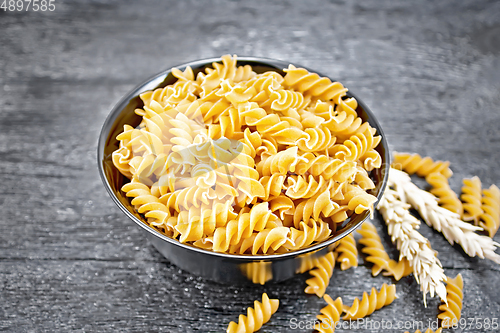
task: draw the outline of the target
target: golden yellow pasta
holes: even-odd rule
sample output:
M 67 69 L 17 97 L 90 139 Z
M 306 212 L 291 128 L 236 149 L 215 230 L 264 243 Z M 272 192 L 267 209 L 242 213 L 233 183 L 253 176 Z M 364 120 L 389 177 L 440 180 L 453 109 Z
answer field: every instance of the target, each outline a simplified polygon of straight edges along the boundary
M 291 245 L 285 245 L 285 247 L 291 250 L 299 249 L 308 246 L 314 242 L 320 242 L 326 240 L 329 236 L 331 232 L 328 223 L 321 220 L 316 221 L 310 218 L 309 223 L 300 222 L 298 229 L 294 227 L 290 227 L 290 235 Z
M 317 266 L 320 258 L 316 254 L 317 251 L 313 251 L 315 252 L 307 253 L 299 257 L 300 259 L 300 266 L 296 268 L 296 273 L 301 274 L 307 272 L 311 270 Z
M 339 110 L 334 110 L 334 105 L 330 102 L 324 102 L 319 100 L 314 107 L 314 114 L 319 117 L 323 118 L 325 120 L 324 125 L 333 132 L 336 133 L 336 137 L 342 140 L 346 140 L 356 133 L 365 131 L 364 130 L 370 126 L 365 122 L 353 111 L 357 108 L 357 103 L 355 99 L 352 98 L 343 100 L 345 106 L 347 106 L 347 111 Z
M 243 239 L 250 238 L 255 230 L 259 232 L 267 228 L 270 229 L 278 225 L 278 219 L 269 209 L 267 202 L 254 205 L 248 212 L 240 211 L 240 214 L 235 219 L 228 222 L 226 226 L 217 228 L 214 233 L 213 240 L 214 245 L 213 250 L 219 252 L 224 252 L 228 250 L 231 245 L 236 245 Z
M 435 331 L 434 331 L 429 328 L 430 329 L 427 329 L 424 333 L 440 333 L 442 332 L 442 328 L 439 328 Z M 418 331 L 415 331 L 415 333 L 423 333 L 420 330 L 416 330 Z M 411 333 L 408 331 L 404 332 L 407 333 Z
M 364 161 L 364 157 L 367 152 L 377 146 L 381 139 L 381 136 L 373 136 L 375 129 L 371 128 L 367 128 L 364 132 L 355 134 L 341 144 L 337 144 L 330 148 L 328 151 L 331 155 L 342 160 L 349 161 L 355 161 L 360 160 Z
M 275 71 L 256 73 L 250 65 L 238 66 L 236 56 L 224 55 L 220 61 L 197 73 L 190 68 L 171 70 L 177 82 L 139 95 L 144 105 L 134 111 L 142 119 L 137 127 L 126 125 L 118 136 L 119 146 L 111 156 L 116 169 L 132 181 L 121 188 L 148 225 L 173 238 L 210 251 L 238 254 L 278 254 L 301 249 L 326 240 L 336 229 L 336 224 L 355 214 L 372 211 L 376 198 L 366 191 L 376 188 L 368 172 L 381 166 L 381 157 L 376 149 L 381 139 L 376 130 L 357 115 L 357 100 L 346 96 L 347 90 L 342 84 L 290 65 L 283 76 Z
M 498 230 L 500 226 L 500 189 L 495 185 L 491 185 L 490 188 L 483 190 L 482 207 L 483 212 L 480 216 L 480 221 L 479 225 L 485 229 L 488 233 L 490 237 L 494 236 Z
M 249 238 L 242 238 L 240 242 L 229 247 L 229 253 L 238 254 L 251 253 L 252 255 L 261 254 L 272 254 L 278 252 L 281 247 L 293 247 L 289 234 L 291 229 L 285 227 L 274 226 L 258 232 L 254 232 Z
M 426 177 L 426 181 L 432 186 L 430 193 L 434 194 L 438 199 L 439 204 L 443 207 L 462 216 L 463 212 L 463 208 L 462 203 L 455 192 L 450 188 L 449 183 L 447 178 L 440 173 L 435 172 L 430 174 Z
M 361 251 L 366 254 L 367 254 L 366 261 L 373 264 L 372 269 L 372 275 L 376 276 L 382 272 L 383 270 L 387 270 L 389 266 L 390 258 L 385 250 L 377 231 L 374 225 L 370 221 L 365 221 L 362 226 L 358 231 L 362 236 L 359 242 L 363 247 Z
M 356 242 L 354 237 L 352 233 L 351 233 L 340 240 L 338 245 L 335 249 L 335 253 L 338 255 L 337 262 L 341 262 L 340 263 L 341 270 L 345 270 L 354 267 L 358 267 L 358 251 L 356 247 Z
M 419 154 L 399 153 L 395 152 L 393 155 L 392 167 L 396 169 L 404 171 L 411 175 L 416 173 L 419 177 L 425 177 L 432 173 L 436 172 L 440 173 L 447 178 L 451 177 L 453 173 L 449 167 L 450 162 L 437 161 L 433 161 L 431 157 L 426 157 L 422 158 Z
M 363 318 L 370 315 L 376 310 L 378 310 L 385 306 L 389 305 L 395 300 L 396 296 L 396 285 L 388 285 L 384 283 L 380 291 L 378 291 L 373 287 L 369 296 L 365 291 L 361 301 L 356 297 L 351 307 L 344 305 L 342 310 L 346 313 L 343 317 L 344 320 L 355 320 Z
M 463 185 L 462 189 L 461 200 L 464 202 L 463 207 L 464 211 L 462 217 L 464 221 L 472 221 L 475 225 L 479 225 L 479 217 L 483 214 L 482 205 L 482 186 L 479 177 L 475 176 L 475 177 L 468 179 L 463 179 Z
M 264 324 L 268 322 L 270 318 L 277 310 L 279 306 L 279 300 L 275 299 L 269 299 L 268 295 L 265 292 L 262 296 L 262 302 L 254 301 L 254 307 L 249 307 L 247 310 L 247 314 L 246 316 L 242 314 L 239 317 L 238 323 L 234 322 L 235 321 L 230 322 L 226 331 L 228 333 L 250 333 L 258 331 L 262 326 Z
M 327 181 L 321 176 L 319 176 L 317 181 L 314 176 L 310 175 L 308 178 L 301 176 L 291 175 L 287 177 L 288 185 L 286 190 L 285 195 L 292 199 L 309 198 L 326 190 L 328 190 L 332 187 L 333 183 L 331 179 Z
M 362 252 L 367 254 L 366 261 L 372 263 L 372 275 L 377 277 L 382 271 L 384 276 L 393 276 L 397 282 L 403 277 L 407 276 L 413 272 L 413 270 L 409 262 L 404 258 L 399 261 L 395 261 L 390 258 L 383 245 L 375 227 L 371 222 L 365 221 L 362 226 L 358 231 L 362 236 L 359 242 L 363 247 Z
M 273 276 L 272 271 L 271 262 L 249 262 L 251 263 L 241 264 L 240 269 L 245 276 L 251 281 L 255 284 L 259 284 L 263 285 L 267 282 L 272 279 Z
M 399 261 L 396 261 L 391 259 L 388 264 L 388 267 L 383 273 L 384 276 L 393 276 L 396 281 L 398 281 L 402 278 L 407 276 L 413 273 L 413 269 L 411 266 L 409 261 L 404 257 Z
M 171 216 L 167 207 L 159 201 L 157 197 L 152 194 L 150 188 L 142 183 L 134 179 L 129 183 L 125 184 L 122 189 L 128 197 L 132 197 L 133 198 L 131 202 L 136 208 L 139 213 L 145 214 L 146 218 L 152 218 L 151 225 L 161 230 L 168 235 L 171 236 L 176 234 L 177 217 Z
M 329 304 L 320 310 L 321 315 L 317 315 L 317 319 L 321 322 L 315 325 L 314 328 L 317 331 L 321 333 L 333 333 L 337 324 L 340 320 L 343 309 L 342 299 L 339 297 L 334 301 L 328 294 L 324 294 L 323 299 Z
M 315 73 L 310 73 L 306 70 L 302 68 L 297 68 L 293 65 L 289 65 L 288 69 L 285 69 L 286 74 L 284 82 L 286 86 L 300 92 L 323 101 L 331 100 L 337 103 L 341 109 L 345 105 L 341 101 L 346 94 L 347 90 L 340 82 L 331 82 L 329 78 L 321 77 Z
M 311 294 L 315 294 L 319 297 L 323 296 L 329 283 L 331 277 L 335 266 L 336 254 L 333 252 L 329 252 L 328 254 L 320 258 L 319 259 L 315 269 L 314 269 L 309 272 L 313 277 L 305 281 L 308 285 L 305 289 L 305 293 Z
M 335 212 L 338 207 L 339 209 L 339 204 L 331 200 L 331 195 L 330 191 L 324 189 L 324 191 L 310 198 L 306 199 L 301 199 L 297 205 L 296 205 L 293 217 L 293 224 L 295 228 L 299 228 L 300 223 L 311 219 L 318 220 L 320 217 L 320 215 L 327 216 L 332 216 Z
M 440 326 L 444 328 L 448 328 L 458 324 L 461 317 L 462 306 L 463 298 L 463 280 L 461 274 L 458 274 L 454 279 L 447 277 L 447 284 L 446 288 L 447 292 L 447 300 L 448 304 L 441 304 L 439 307 L 440 312 L 437 319 L 440 319 Z
M 358 214 L 371 208 L 376 200 L 374 196 L 369 194 L 365 191 L 358 185 L 347 184 L 345 188 L 345 192 L 343 194 L 344 198 L 340 203 L 347 205 L 348 209 Z
M 309 153 L 302 153 L 298 159 L 295 169 L 295 173 L 302 175 L 308 173 L 316 177 L 318 176 L 322 176 L 326 179 L 332 179 L 340 183 L 343 183 L 347 181 L 353 181 L 356 174 L 356 164 L 352 161 L 346 161 L 319 154 Z

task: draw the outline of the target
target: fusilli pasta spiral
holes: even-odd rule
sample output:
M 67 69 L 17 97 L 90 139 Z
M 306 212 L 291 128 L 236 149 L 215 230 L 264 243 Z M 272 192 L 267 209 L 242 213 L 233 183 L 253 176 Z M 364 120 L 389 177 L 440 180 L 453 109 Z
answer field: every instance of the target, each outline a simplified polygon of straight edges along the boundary
M 447 178 L 440 173 L 436 172 L 429 174 L 426 178 L 426 180 L 432 187 L 430 191 L 433 194 L 439 199 L 439 204 L 443 207 L 447 209 L 460 215 L 464 214 L 463 213 L 463 208 L 462 203 L 454 191 L 450 187 Z
M 271 92 L 269 97 L 272 102 L 271 109 L 279 111 L 284 111 L 288 110 L 292 108 L 296 110 L 301 110 L 305 108 L 310 102 L 310 98 L 304 98 L 304 95 L 298 92 L 293 91 L 289 90 L 282 89 L 276 90 Z
M 251 237 L 253 232 L 256 231 L 260 232 L 267 227 L 269 229 L 278 224 L 277 221 L 278 219 L 269 209 L 267 202 L 254 205 L 249 212 L 240 213 L 236 219 L 228 222 L 226 226 L 220 227 L 215 230 L 213 237 L 213 250 L 217 252 L 225 252 L 229 249 L 230 245 L 236 245 L 243 239 Z
M 374 137 L 372 133 L 376 130 L 368 127 L 364 132 L 358 133 L 352 136 L 341 144 L 337 144 L 328 150 L 331 155 L 342 160 L 349 161 L 356 161 L 361 159 L 364 160 L 363 158 L 367 152 L 375 147 L 380 143 L 381 137 L 379 136 Z M 373 152 L 375 155 L 379 153 Z
M 269 299 L 268 295 L 265 292 L 262 296 L 262 302 L 254 301 L 254 307 L 249 307 L 247 310 L 247 314 L 246 316 L 242 314 L 239 317 L 238 323 L 234 322 L 235 321 L 230 322 L 226 331 L 228 333 L 250 333 L 258 331 L 262 326 L 264 324 L 268 322 L 273 314 L 276 312 L 279 306 L 279 299 Z
M 318 220 L 310 219 L 309 223 L 301 222 L 300 221 L 299 228 L 290 227 L 291 236 L 290 237 L 292 244 L 284 246 L 288 248 L 288 249 L 293 250 L 304 248 L 310 245 L 314 242 L 320 242 L 326 240 L 331 233 L 331 229 L 329 227 L 327 223 L 319 219 Z
M 489 236 L 492 237 L 496 234 L 500 226 L 500 190 L 496 185 L 491 185 L 490 188 L 483 190 L 482 207 L 483 212 L 480 216 L 480 221 L 479 225 L 487 231 Z
M 335 266 L 336 254 L 333 252 L 329 252 L 328 254 L 318 259 L 317 267 L 309 272 L 313 277 L 305 281 L 308 285 L 305 289 L 305 293 L 311 294 L 315 294 L 319 297 L 323 297 L 333 272 Z
M 324 101 L 330 100 L 339 101 L 345 94 L 347 90 L 340 82 L 331 82 L 329 78 L 321 77 L 315 73 L 310 73 L 306 70 L 302 68 L 297 68 L 293 65 L 289 65 L 288 69 L 285 69 L 286 74 L 284 80 L 285 86 L 295 89 L 300 92 L 310 96 L 315 97 Z
M 346 314 L 344 315 L 343 320 L 355 320 L 363 318 L 370 315 L 376 310 L 382 309 L 381 308 L 390 304 L 395 300 L 396 296 L 396 285 L 388 285 L 384 283 L 379 292 L 373 287 L 369 296 L 365 291 L 361 301 L 356 297 L 351 307 L 344 305 L 343 309 Z
M 479 177 L 476 176 L 470 179 L 463 179 L 463 185 L 462 189 L 461 200 L 464 202 L 463 207 L 463 212 L 462 217 L 464 221 L 469 221 L 474 222 L 475 226 L 479 224 L 479 217 L 483 214 L 482 205 L 482 186 Z
M 137 207 L 138 212 L 144 214 L 148 217 L 154 218 L 155 220 L 149 223 L 157 227 L 162 227 L 172 233 L 176 232 L 173 228 L 177 223 L 172 223 L 170 213 L 167 207 L 161 203 L 156 196 L 152 195 L 149 187 L 137 181 L 132 180 L 130 183 L 124 185 L 122 189 L 128 197 L 133 197 L 131 204 Z
M 373 263 L 372 270 L 372 275 L 377 277 L 382 271 L 384 276 L 393 276 L 397 282 L 398 280 L 414 272 L 409 262 L 404 258 L 400 261 L 395 261 L 390 258 L 385 249 L 374 225 L 370 221 L 365 221 L 358 232 L 362 236 L 359 242 L 363 247 L 362 252 L 367 254 L 366 261 L 372 263 Z
M 350 111 L 342 111 L 334 110 L 333 104 L 319 100 L 314 107 L 314 113 L 325 120 L 324 125 L 333 132 L 337 134 L 336 135 L 341 141 L 346 140 L 353 135 L 357 133 L 362 132 L 367 128 L 369 128 L 369 124 L 365 122 L 354 113 Z M 351 105 L 351 109 L 356 109 L 355 104 Z M 352 100 L 344 102 L 351 103 Z
M 275 226 L 271 228 L 268 228 L 258 232 L 254 232 L 250 237 L 241 239 L 239 243 L 229 247 L 229 252 L 239 254 L 250 253 L 254 255 L 260 253 L 265 254 L 277 252 L 282 246 L 290 247 L 293 244 L 290 238 L 290 228 Z
M 357 185 L 348 184 L 344 193 L 344 198 L 341 202 L 347 205 L 349 209 L 353 211 L 358 214 L 364 211 L 373 209 L 373 205 L 376 201 L 376 197 L 370 194 L 369 194 Z
M 396 261 L 391 259 L 388 264 L 388 266 L 386 270 L 383 274 L 385 276 L 393 276 L 396 281 L 398 281 L 402 278 L 407 276 L 413 273 L 413 269 L 410 263 L 407 259 L 403 257 L 400 261 Z
M 352 182 L 356 174 L 356 164 L 351 161 L 344 161 L 323 155 L 317 155 L 313 153 L 306 153 L 300 156 L 295 167 L 295 173 L 303 175 L 307 172 L 314 176 L 321 176 L 327 179 L 332 179 L 341 183 L 348 181 Z
M 304 131 L 307 137 L 303 139 L 298 140 L 297 144 L 300 149 L 305 152 L 313 152 L 329 150 L 336 142 L 336 138 L 332 134 L 329 129 L 325 128 L 306 128 Z
M 450 162 L 436 161 L 435 162 L 429 157 L 425 157 L 423 158 L 418 154 L 400 153 L 394 152 L 393 158 L 392 167 L 396 169 L 404 171 L 411 175 L 416 173 L 419 177 L 425 177 L 432 173 L 436 172 L 440 173 L 447 178 L 450 178 L 453 174 L 450 168 L 449 169 Z
M 335 330 L 336 324 L 340 321 L 343 308 L 342 298 L 338 297 L 335 301 L 326 293 L 322 298 L 329 304 L 320 310 L 321 314 L 315 317 L 321 322 L 317 323 L 314 327 L 315 330 L 321 333 L 333 333 Z
M 373 264 L 372 269 L 372 275 L 376 276 L 389 267 L 389 263 L 390 259 L 382 244 L 381 240 L 375 227 L 371 222 L 365 221 L 361 227 L 358 231 L 362 236 L 359 242 L 363 247 L 362 252 L 367 254 L 366 261 Z
M 441 304 L 439 307 L 440 312 L 437 319 L 440 319 L 440 326 L 444 328 L 449 328 L 453 326 L 453 325 L 457 325 L 461 317 L 462 306 L 463 296 L 463 280 L 461 274 L 458 274 L 454 279 L 447 277 L 447 284 L 446 288 L 447 292 L 447 298 L 448 304 Z
M 352 267 L 358 267 L 358 251 L 356 247 L 356 242 L 354 237 L 352 233 L 351 233 L 340 240 L 338 246 L 334 249 L 338 256 L 337 260 L 340 264 L 341 270 L 346 270 Z
M 314 176 L 310 175 L 308 179 L 302 176 L 297 176 L 291 175 L 287 177 L 288 185 L 286 190 L 285 195 L 292 199 L 309 198 L 319 193 L 329 189 L 332 185 L 332 180 L 326 181 L 323 177 L 319 176 L 317 181 Z

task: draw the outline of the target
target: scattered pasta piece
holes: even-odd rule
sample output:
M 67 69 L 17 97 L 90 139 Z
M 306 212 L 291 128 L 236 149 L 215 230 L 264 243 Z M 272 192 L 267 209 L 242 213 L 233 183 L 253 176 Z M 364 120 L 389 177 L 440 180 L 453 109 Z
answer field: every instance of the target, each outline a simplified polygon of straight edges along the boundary
M 334 301 L 328 294 L 324 294 L 323 299 L 329 304 L 320 310 L 321 314 L 316 316 L 320 323 L 317 323 L 314 327 L 314 329 L 321 333 L 334 333 L 336 325 L 340 320 L 343 309 L 342 299 L 339 297 Z
M 308 285 L 305 289 L 305 293 L 311 294 L 315 294 L 319 297 L 322 297 L 325 293 L 326 289 L 328 285 L 334 269 L 336 257 L 336 253 L 330 252 L 324 256 L 319 259 L 316 268 L 310 271 L 310 273 L 313 277 L 305 281 Z
M 343 320 L 355 320 L 363 318 L 370 315 L 376 310 L 378 310 L 385 306 L 389 305 L 395 300 L 396 296 L 396 285 L 388 285 L 384 283 L 380 291 L 378 291 L 373 287 L 369 296 L 365 291 L 361 301 L 356 297 L 351 307 L 344 305 L 343 310 L 346 314 L 344 315 Z
M 493 237 L 499 229 L 500 225 L 500 190 L 496 185 L 491 185 L 489 189 L 483 189 L 482 208 L 483 212 L 480 216 L 480 220 L 479 225 L 485 229 L 488 233 L 489 237 Z
M 346 236 L 340 240 L 338 246 L 334 249 L 338 256 L 336 261 L 340 263 L 341 270 L 346 270 L 352 267 L 358 267 L 358 252 L 355 239 L 352 233 L 351 233 Z
M 387 270 L 389 266 L 390 259 L 383 245 L 376 229 L 374 225 L 370 221 L 365 221 L 361 227 L 358 231 L 362 236 L 359 242 L 363 247 L 361 252 L 367 254 L 366 261 L 373 264 L 372 269 L 372 275 L 375 276 L 379 275 L 383 270 Z
M 442 328 L 439 328 L 435 331 L 434 331 L 429 328 L 430 329 L 427 329 L 424 333 L 440 333 L 442 332 Z M 415 331 L 415 333 L 423 333 L 420 330 L 416 330 L 418 331 Z M 408 331 L 404 332 L 407 333 L 411 333 Z
M 391 260 L 389 261 L 387 270 L 382 274 L 385 276 L 393 276 L 396 281 L 398 281 L 402 278 L 407 276 L 413 273 L 413 269 L 410 264 L 410 262 L 405 258 L 407 257 L 403 257 L 400 261 Z
M 464 179 L 463 184 L 461 198 L 464 203 L 463 208 L 464 211 L 462 215 L 462 220 L 472 222 L 476 225 L 479 225 L 479 217 L 483 214 L 482 205 L 482 195 L 481 193 L 482 187 L 480 179 L 476 176 L 470 179 Z
M 279 300 L 275 299 L 269 299 L 268 295 L 265 292 L 262 296 L 262 303 L 258 301 L 254 301 L 254 307 L 249 307 L 247 310 L 247 316 L 241 314 L 237 323 L 233 321 L 229 323 L 226 333 L 250 333 L 258 331 L 262 326 L 264 324 L 269 321 L 270 317 L 276 312 L 279 306 Z
M 438 319 L 440 319 L 440 326 L 444 328 L 449 328 L 453 326 L 453 325 L 457 325 L 461 317 L 462 306 L 463 296 L 463 280 L 461 274 L 458 274 L 454 279 L 448 278 L 446 287 L 448 304 L 441 304 L 438 309 L 442 312 L 438 315 Z
M 430 193 L 434 194 L 438 198 L 438 202 L 442 207 L 460 215 L 464 214 L 463 213 L 463 208 L 462 203 L 455 192 L 450 188 L 449 183 L 447 178 L 440 173 L 437 172 L 429 174 L 426 178 L 426 180 L 432 187 Z
M 431 157 L 426 157 L 422 158 L 419 154 L 399 153 L 395 152 L 393 156 L 393 161 L 391 166 L 396 169 L 404 171 L 411 175 L 416 173 L 419 177 L 426 177 L 432 173 L 436 172 L 440 173 L 447 178 L 451 177 L 453 173 L 449 167 L 450 162 L 436 161 L 434 162 Z
M 377 277 L 382 271 L 384 276 L 393 276 L 397 282 L 403 277 L 407 276 L 413 272 L 413 270 L 409 262 L 404 258 L 400 261 L 395 261 L 391 259 L 385 250 L 377 231 L 374 225 L 370 221 L 365 221 L 358 232 L 363 236 L 358 242 L 364 246 L 361 251 L 366 254 L 367 254 L 366 261 L 374 264 L 372 267 L 372 275 Z

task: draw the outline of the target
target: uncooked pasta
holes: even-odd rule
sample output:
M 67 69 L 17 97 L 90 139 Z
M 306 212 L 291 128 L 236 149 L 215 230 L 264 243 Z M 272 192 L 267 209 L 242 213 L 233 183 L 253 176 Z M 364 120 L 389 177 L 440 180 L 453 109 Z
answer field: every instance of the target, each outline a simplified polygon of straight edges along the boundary
M 370 222 L 366 221 L 358 231 L 362 236 L 359 242 L 363 247 L 361 251 L 362 253 L 366 254 L 366 261 L 373 264 L 371 271 L 373 276 L 377 276 L 384 270 L 388 269 L 390 260 L 390 258 L 383 245 L 376 229 L 374 225 Z
M 370 315 L 376 310 L 378 310 L 385 306 L 389 305 L 397 298 L 395 293 L 396 291 L 396 285 L 388 285 L 384 283 L 379 292 L 373 287 L 369 296 L 367 292 L 363 292 L 363 296 L 361 301 L 357 298 L 355 298 L 353 303 L 350 307 L 346 305 L 343 306 L 343 311 L 346 313 L 343 318 L 345 320 L 355 320 L 363 318 Z
M 463 299 L 463 280 L 461 274 L 459 274 L 454 278 L 447 277 L 447 284 L 446 288 L 447 292 L 447 304 L 441 304 L 439 307 L 440 312 L 438 318 L 440 321 L 440 326 L 444 328 L 449 328 L 458 325 L 461 315 Z
M 357 101 L 347 95 L 347 89 L 340 83 L 291 65 L 284 70 L 285 75 L 272 71 L 256 73 L 250 65 L 238 66 L 236 56 L 226 56 L 197 74 L 190 68 L 171 70 L 177 82 L 139 95 L 144 105 L 134 111 L 142 120 L 136 128 L 127 124 L 117 138 L 119 146 L 112 156 L 113 164 L 130 182 L 121 187 L 149 226 L 170 237 L 206 250 L 235 254 L 279 254 L 301 249 L 328 240 L 339 224 L 355 214 L 372 211 L 376 197 L 369 193 L 375 186 L 368 172 L 381 167 L 381 157 L 376 149 L 381 140 L 375 129 L 357 115 Z
M 338 297 L 335 301 L 327 294 L 322 297 L 327 302 L 327 306 L 326 306 L 320 310 L 320 314 L 315 317 L 320 321 L 314 327 L 315 330 L 321 333 L 333 333 L 337 324 L 340 320 L 343 309 L 343 305 L 341 297 Z
M 451 189 L 447 178 L 440 173 L 435 172 L 430 174 L 426 178 L 426 180 L 432 187 L 429 192 L 435 195 L 438 199 L 439 205 L 457 214 L 462 215 L 463 213 L 463 207 L 462 203 L 455 192 Z
M 354 267 L 358 267 L 358 252 L 355 239 L 352 233 L 341 239 L 338 243 L 338 245 L 335 249 L 335 251 L 338 255 L 337 262 L 340 262 L 340 266 L 341 270 L 345 270 Z
M 367 220 L 358 231 L 362 236 L 359 242 L 363 247 L 361 252 L 367 255 L 365 260 L 373 264 L 372 269 L 372 275 L 377 277 L 382 271 L 384 276 L 393 276 L 395 280 L 399 281 L 403 277 L 407 276 L 413 272 L 413 270 L 409 262 L 404 257 L 400 261 L 396 261 L 390 258 L 383 245 L 380 237 L 375 226 Z
M 396 169 L 404 171 L 411 175 L 416 174 L 421 177 L 426 177 L 432 173 L 438 172 L 447 178 L 447 179 L 451 177 L 453 173 L 449 167 L 450 163 L 449 161 L 435 161 L 429 157 L 423 157 L 418 154 L 401 153 L 395 152 L 393 155 L 393 161 L 391 166 Z
M 482 206 L 483 214 L 480 215 L 480 221 L 479 225 L 485 229 L 490 237 L 494 236 L 498 230 L 500 226 L 500 189 L 495 185 L 491 185 L 488 189 L 484 189 L 483 191 Z
M 315 269 L 314 269 L 309 272 L 313 277 L 307 280 L 306 282 L 308 286 L 305 289 L 305 293 L 311 294 L 315 294 L 319 297 L 323 296 L 330 281 L 335 266 L 336 256 L 336 252 L 329 252 L 328 254 L 320 258 L 319 259 Z
M 463 202 L 463 210 L 462 219 L 465 221 L 472 221 L 475 225 L 479 225 L 479 217 L 483 214 L 482 203 L 482 184 L 480 179 L 476 176 L 472 177 L 473 178 L 463 180 L 463 184 L 461 198 Z
M 254 301 L 254 307 L 249 307 L 247 310 L 247 314 L 246 316 L 242 314 L 239 316 L 238 323 L 234 322 L 235 321 L 230 322 L 226 331 L 228 333 L 252 333 L 257 331 L 261 328 L 263 324 L 267 323 L 271 317 L 277 310 L 279 306 L 279 299 L 269 299 L 268 295 L 265 292 L 262 296 L 262 302 Z

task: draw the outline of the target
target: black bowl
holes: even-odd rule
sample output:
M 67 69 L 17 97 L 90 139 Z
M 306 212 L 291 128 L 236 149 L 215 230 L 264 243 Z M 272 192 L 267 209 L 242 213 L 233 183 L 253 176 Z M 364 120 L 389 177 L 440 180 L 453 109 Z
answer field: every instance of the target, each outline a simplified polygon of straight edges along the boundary
M 368 211 L 358 214 L 353 214 L 337 231 L 333 232 L 329 239 L 321 243 L 289 253 L 273 255 L 236 255 L 219 253 L 201 249 L 165 236 L 145 223 L 143 217 L 135 211 L 128 198 L 120 189 L 128 180 L 114 166 L 111 159 L 112 152 L 117 149 L 119 143 L 116 137 L 123 129 L 124 123 L 136 127 L 142 119 L 133 110 L 144 106 L 139 96 L 143 92 L 166 86 L 176 81 L 169 68 L 142 83 L 122 98 L 112 110 L 103 125 L 98 142 L 98 167 L 103 183 L 111 197 L 121 210 L 144 231 L 147 237 L 160 253 L 177 266 L 191 273 L 217 282 L 232 283 L 251 280 L 255 283 L 263 283 L 269 281 L 283 281 L 302 271 L 312 257 L 324 255 L 336 246 L 336 242 L 359 227 L 370 216 Z M 377 150 L 382 158 L 382 167 L 371 172 L 371 176 L 376 186 L 371 193 L 377 197 L 377 204 L 385 188 L 388 175 L 389 151 L 385 136 L 379 123 L 372 112 L 360 99 L 348 91 L 348 97 L 355 97 L 358 103 L 357 113 L 364 121 L 368 121 L 382 138 Z M 287 67 L 289 63 L 283 61 L 256 57 L 238 57 L 238 65 L 251 65 L 255 72 L 275 71 L 284 75 L 283 69 Z M 175 66 L 181 70 L 190 65 L 195 74 L 221 59 L 215 58 L 195 61 Z M 314 70 L 307 69 L 311 72 L 315 72 L 322 76 L 326 76 Z

